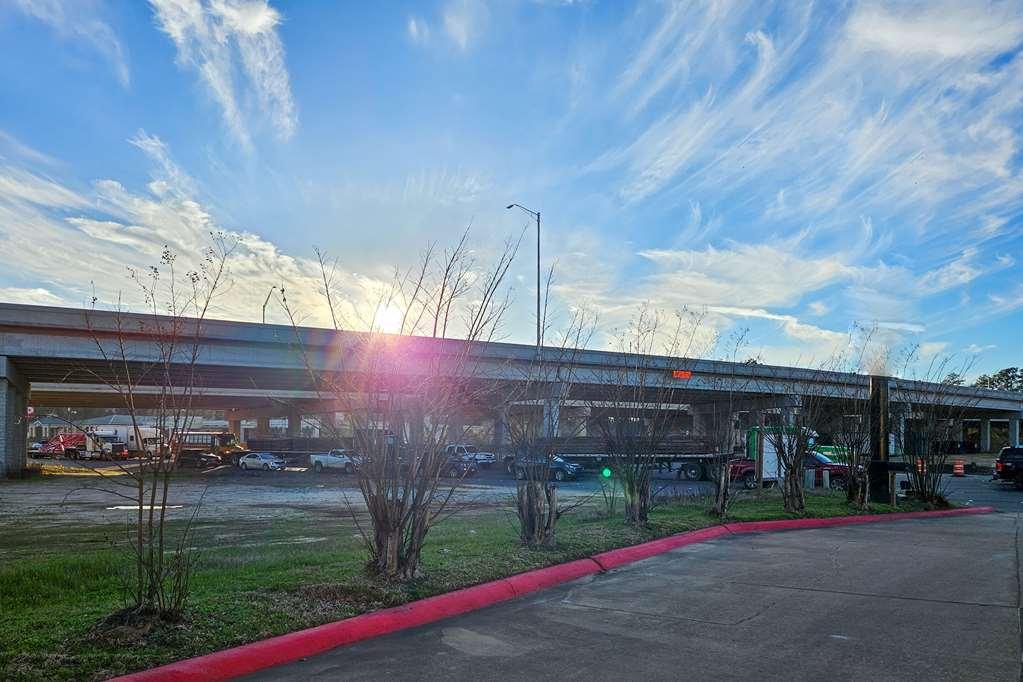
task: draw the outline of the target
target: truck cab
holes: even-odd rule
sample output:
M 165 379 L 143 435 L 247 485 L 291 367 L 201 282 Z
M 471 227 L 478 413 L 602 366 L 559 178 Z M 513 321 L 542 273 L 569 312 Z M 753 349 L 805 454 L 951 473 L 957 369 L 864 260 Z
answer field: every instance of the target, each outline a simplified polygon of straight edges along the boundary
M 353 451 L 345 449 L 333 449 L 326 453 L 309 455 L 309 461 L 311 466 L 315 472 L 320 473 L 327 469 L 331 469 L 340 470 L 347 474 L 352 474 L 356 473 L 358 464 L 358 457 Z
M 1018 490 L 1023 490 L 1023 447 L 1017 446 L 1010 446 L 1002 448 L 996 461 L 993 474 L 993 479 L 1006 482 L 1012 482 Z

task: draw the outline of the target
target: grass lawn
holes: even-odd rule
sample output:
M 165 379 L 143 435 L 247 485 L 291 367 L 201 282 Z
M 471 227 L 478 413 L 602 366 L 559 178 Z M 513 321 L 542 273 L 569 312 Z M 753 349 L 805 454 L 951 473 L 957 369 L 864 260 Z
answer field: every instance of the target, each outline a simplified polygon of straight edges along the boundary
M 95 623 L 124 605 L 121 578 L 128 566 L 128 555 L 114 543 L 123 535 L 123 527 L 68 527 L 69 533 L 49 532 L 32 538 L 30 529 L 0 537 L 0 549 L 32 547 L 30 555 L 18 550 L 0 568 L 0 679 L 99 679 L 245 643 L 391 606 L 530 569 L 717 523 L 706 511 L 706 501 L 659 505 L 647 527 L 629 527 L 618 518 L 602 518 L 594 509 L 580 510 L 559 522 L 557 549 L 540 551 L 519 547 L 514 516 L 509 510 L 491 509 L 455 515 L 430 531 L 425 551 L 423 577 L 410 584 L 385 584 L 367 577 L 363 571 L 366 554 L 350 520 L 340 515 L 334 523 L 320 516 L 247 525 L 200 522 L 192 542 L 201 552 L 185 622 L 153 631 L 140 640 L 119 641 L 94 634 Z M 731 516 L 735 521 L 786 518 L 779 497 L 765 495 L 764 499 L 735 501 Z M 843 495 L 807 495 L 808 515 L 819 517 L 850 514 Z M 874 512 L 894 511 L 891 506 L 875 505 Z

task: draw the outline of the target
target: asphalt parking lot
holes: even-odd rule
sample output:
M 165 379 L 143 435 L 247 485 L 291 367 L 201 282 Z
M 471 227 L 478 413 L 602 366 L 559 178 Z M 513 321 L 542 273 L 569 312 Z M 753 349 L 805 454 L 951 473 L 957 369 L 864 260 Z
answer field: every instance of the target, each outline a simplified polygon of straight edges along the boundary
M 332 472 L 317 474 L 304 468 L 290 468 L 284 472 L 244 471 L 225 465 L 218 469 L 199 472 L 188 471 L 173 482 L 168 511 L 171 515 L 187 516 L 201 500 L 201 518 L 208 520 L 229 521 L 238 518 L 253 520 L 285 517 L 289 515 L 336 515 L 338 509 L 347 509 L 346 498 L 356 509 L 362 505 L 355 477 Z M 0 531 L 5 522 L 22 523 L 29 519 L 39 526 L 83 523 L 123 523 L 126 511 L 117 507 L 125 503 L 100 490 L 104 487 L 102 477 L 58 475 L 39 477 L 6 483 L 0 492 Z M 973 506 L 990 505 L 1001 511 L 1015 512 L 1023 510 L 1023 493 L 1008 485 L 992 482 L 988 475 L 973 475 L 960 478 L 946 477 L 947 495 L 956 503 Z M 454 501 L 467 506 L 500 506 L 514 504 L 515 480 L 499 468 L 492 468 L 460 482 Z M 656 496 L 674 498 L 696 498 L 713 494 L 710 482 L 677 481 L 672 471 L 655 473 L 654 490 Z M 599 495 L 601 480 L 595 472 L 587 472 L 580 480 L 558 483 L 562 499 Z M 96 463 L 105 471 L 116 471 L 116 464 Z M 47 464 L 62 463 L 58 460 L 41 460 Z M 736 495 L 749 494 L 737 488 Z M 444 483 L 453 484 L 457 482 L 448 478 Z
M 990 515 L 895 522 L 724 538 L 686 548 L 473 613 L 342 648 L 252 675 L 253 680 L 344 679 L 348 680 L 497 679 L 629 680 L 726 679 L 761 680 L 1019 680 L 1020 674 L 1019 561 L 1016 545 L 1017 515 Z

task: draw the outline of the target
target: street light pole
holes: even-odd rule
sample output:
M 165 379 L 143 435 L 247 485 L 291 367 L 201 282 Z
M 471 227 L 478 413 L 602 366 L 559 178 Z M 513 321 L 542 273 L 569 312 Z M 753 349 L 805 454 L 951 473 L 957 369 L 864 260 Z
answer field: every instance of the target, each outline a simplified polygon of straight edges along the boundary
M 265 324 L 265 318 L 266 308 L 269 302 L 272 295 L 276 289 L 274 285 L 269 291 L 262 307 L 262 323 Z
M 536 349 L 538 358 L 541 352 L 541 246 L 540 242 L 541 222 L 541 215 L 539 211 L 533 211 L 517 203 L 507 205 L 506 209 L 518 208 L 535 217 L 537 232 L 537 241 L 536 284 L 537 288 L 536 299 Z

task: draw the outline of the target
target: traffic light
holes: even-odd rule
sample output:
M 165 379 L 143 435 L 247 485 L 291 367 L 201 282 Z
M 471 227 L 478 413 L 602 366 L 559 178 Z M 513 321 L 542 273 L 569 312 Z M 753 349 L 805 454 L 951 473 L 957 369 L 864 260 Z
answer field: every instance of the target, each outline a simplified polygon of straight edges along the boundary
M 610 467 L 605 466 L 601 471 L 601 476 L 606 479 L 612 478 L 612 471 Z

